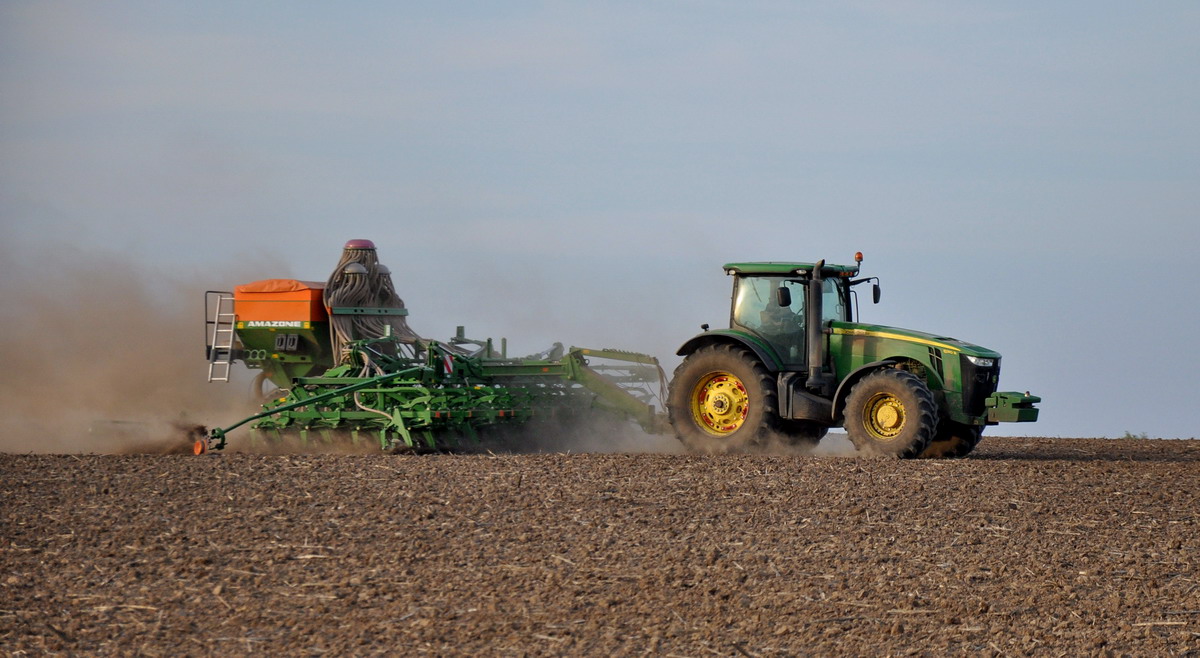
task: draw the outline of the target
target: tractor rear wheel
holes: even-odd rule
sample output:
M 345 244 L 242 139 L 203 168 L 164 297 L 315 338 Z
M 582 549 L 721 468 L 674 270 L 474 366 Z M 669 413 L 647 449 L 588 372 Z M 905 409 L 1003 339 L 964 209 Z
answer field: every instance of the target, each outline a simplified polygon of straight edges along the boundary
M 965 456 L 974 450 L 980 441 L 982 433 L 982 427 L 968 425 L 948 420 L 943 418 L 939 423 L 938 431 L 933 440 L 920 456 L 924 458 L 957 458 Z
M 667 405 L 670 421 L 679 440 L 692 451 L 710 453 L 724 453 L 744 451 L 761 444 L 778 426 L 777 392 L 774 380 L 755 356 L 743 348 L 731 345 L 712 345 L 700 349 L 686 357 L 675 372 L 670 385 Z
M 933 440 L 937 427 L 937 405 L 927 385 L 917 376 L 907 371 L 889 368 L 873 372 L 855 384 L 846 400 L 844 422 L 849 438 L 859 451 L 867 454 L 911 458 L 921 455 Z

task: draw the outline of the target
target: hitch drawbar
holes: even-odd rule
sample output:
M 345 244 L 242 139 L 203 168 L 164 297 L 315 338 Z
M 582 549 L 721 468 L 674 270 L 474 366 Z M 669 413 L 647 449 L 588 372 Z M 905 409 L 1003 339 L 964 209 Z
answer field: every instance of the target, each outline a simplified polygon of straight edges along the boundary
M 1003 422 L 1033 422 L 1037 420 L 1039 411 L 1034 405 L 1041 402 L 1041 398 L 1028 393 L 1012 392 L 997 392 L 987 398 L 985 404 L 987 411 L 987 424 L 993 424 Z

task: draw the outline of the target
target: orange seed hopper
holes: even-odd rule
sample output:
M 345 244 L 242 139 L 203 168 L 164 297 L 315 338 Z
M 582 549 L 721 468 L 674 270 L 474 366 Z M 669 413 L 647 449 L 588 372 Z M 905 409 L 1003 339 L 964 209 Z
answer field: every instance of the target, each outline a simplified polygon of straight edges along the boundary
M 269 279 L 236 286 L 233 294 L 238 322 L 323 322 L 328 319 L 322 298 L 325 284 L 321 282 L 310 282 L 291 279 Z

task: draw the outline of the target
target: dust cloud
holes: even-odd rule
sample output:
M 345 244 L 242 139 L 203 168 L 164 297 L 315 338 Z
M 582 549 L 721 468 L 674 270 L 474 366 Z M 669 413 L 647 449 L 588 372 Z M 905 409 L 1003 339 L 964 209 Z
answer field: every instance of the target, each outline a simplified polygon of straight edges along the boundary
M 590 416 L 580 416 L 568 421 L 534 421 L 518 428 L 487 428 L 484 434 L 485 439 L 477 449 L 481 450 L 512 453 L 605 453 L 648 454 L 684 454 L 686 450 L 673 434 L 658 434 L 646 432 L 634 422 L 608 414 L 597 414 Z
M 146 269 L 122 256 L 90 253 L 78 247 L 19 249 L 9 243 L 0 248 L 4 272 L 0 280 L 0 321 L 5 329 L 0 337 L 0 361 L 6 369 L 0 402 L 0 452 L 69 453 L 174 452 L 189 449 L 198 425 L 217 424 L 244 417 L 253 407 L 248 391 L 250 378 L 232 383 L 208 383 L 206 373 L 203 296 L 206 289 L 227 289 L 241 280 L 239 268 L 252 280 L 260 276 L 244 267 L 224 265 L 192 273 Z M 259 266 L 279 272 L 286 267 L 268 262 Z
M 688 450 L 669 429 L 664 433 L 648 433 L 634 422 L 605 414 L 598 414 L 568 422 L 533 422 L 524 427 L 504 432 L 491 432 L 492 439 L 482 445 L 482 449 L 516 453 L 615 453 L 638 454 L 687 454 Z M 786 456 L 859 457 L 857 450 L 844 433 L 829 433 L 815 446 L 797 445 L 780 435 L 769 435 L 759 444 L 749 449 L 750 454 Z

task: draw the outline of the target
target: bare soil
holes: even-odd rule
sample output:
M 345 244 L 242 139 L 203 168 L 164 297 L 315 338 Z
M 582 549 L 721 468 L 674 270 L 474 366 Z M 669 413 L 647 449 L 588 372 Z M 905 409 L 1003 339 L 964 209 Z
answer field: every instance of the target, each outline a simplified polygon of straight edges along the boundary
M 974 456 L 956 461 L 900 461 L 837 457 L 628 454 L 426 455 L 0 455 L 0 654 L 313 655 L 603 655 L 758 656 L 791 655 L 1200 655 L 1200 441 L 986 438 Z

